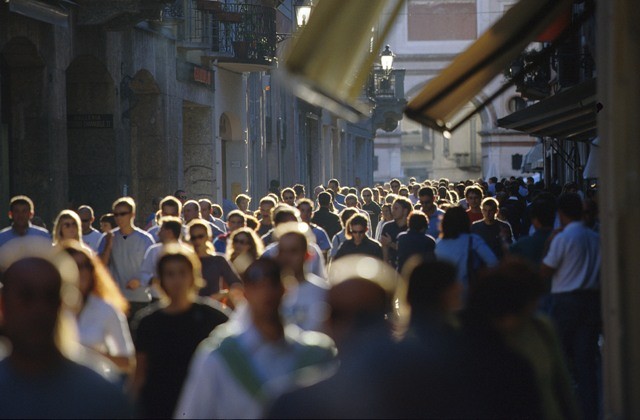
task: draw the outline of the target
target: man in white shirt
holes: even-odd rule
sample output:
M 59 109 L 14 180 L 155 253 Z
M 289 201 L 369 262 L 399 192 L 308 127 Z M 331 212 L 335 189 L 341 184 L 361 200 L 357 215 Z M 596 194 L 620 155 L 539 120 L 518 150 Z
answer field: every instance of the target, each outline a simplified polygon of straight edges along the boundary
M 248 309 L 247 320 L 239 322 L 232 321 L 216 329 L 210 338 L 201 344 L 193 360 L 175 412 L 175 418 L 262 418 L 271 402 L 281 394 L 294 388 L 298 374 L 313 367 L 326 368 L 335 355 L 333 343 L 327 336 L 314 332 L 304 332 L 294 326 L 286 326 L 280 314 L 279 309 L 284 290 L 279 265 L 271 259 L 261 259 L 256 261 L 246 270 L 244 288 Z
M 551 279 L 551 303 L 550 316 L 554 321 L 569 365 L 573 367 L 572 374 L 577 386 L 577 391 L 585 418 L 597 418 L 599 410 L 598 370 L 599 336 L 601 328 L 600 291 L 600 273 L 601 257 L 598 234 L 584 225 L 582 221 L 583 204 L 578 193 L 565 193 L 560 198 L 558 204 L 558 214 L 563 230 L 552 239 L 548 252 L 544 258 L 541 268 L 541 276 Z
M 89 246 L 94 252 L 98 253 L 98 244 L 103 234 L 92 226 L 95 220 L 94 211 L 89 205 L 83 205 L 78 208 L 77 212 L 79 216 L 81 221 L 82 237 L 83 242 Z

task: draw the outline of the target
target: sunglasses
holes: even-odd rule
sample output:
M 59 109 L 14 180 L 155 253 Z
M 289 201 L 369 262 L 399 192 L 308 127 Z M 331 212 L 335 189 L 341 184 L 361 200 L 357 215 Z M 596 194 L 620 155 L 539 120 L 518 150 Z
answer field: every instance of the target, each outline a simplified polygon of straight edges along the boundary
M 114 217 L 122 217 L 131 214 L 131 212 L 129 211 L 125 212 L 114 212 Z
M 67 228 L 74 227 L 78 226 L 75 223 L 71 222 L 65 222 L 61 224 L 61 226 Z
M 201 234 L 199 235 L 191 235 L 191 240 L 199 240 L 207 237 L 207 235 L 205 234 Z

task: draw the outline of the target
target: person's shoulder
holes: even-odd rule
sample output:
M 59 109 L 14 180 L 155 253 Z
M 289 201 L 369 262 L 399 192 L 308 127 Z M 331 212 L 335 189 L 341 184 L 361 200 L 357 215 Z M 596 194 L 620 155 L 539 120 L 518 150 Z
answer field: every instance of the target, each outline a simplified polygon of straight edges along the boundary
M 134 233 L 139 236 L 149 241 L 153 244 L 155 243 L 155 240 L 154 240 L 152 235 L 148 232 L 143 230 L 143 229 L 136 227 L 134 227 Z
M 49 238 L 51 236 L 48 230 L 45 229 L 41 227 L 33 225 L 32 224 L 29 228 L 29 233 L 30 235 L 34 235 L 41 236 Z
M 315 352 L 326 361 L 326 356 L 334 357 L 337 353 L 334 341 L 328 336 L 322 332 L 304 330 L 294 324 L 290 324 L 285 327 L 285 334 L 288 339 L 294 342 L 310 352 Z
M 310 272 L 306 273 L 305 272 L 305 277 L 306 283 L 312 287 L 326 291 L 330 288 L 326 280 Z
M 229 318 L 231 314 L 230 310 L 219 302 L 210 298 L 206 297 L 198 297 L 194 303 L 194 311 L 199 312 L 205 313 L 209 315 L 224 320 L 221 322 L 226 322 Z

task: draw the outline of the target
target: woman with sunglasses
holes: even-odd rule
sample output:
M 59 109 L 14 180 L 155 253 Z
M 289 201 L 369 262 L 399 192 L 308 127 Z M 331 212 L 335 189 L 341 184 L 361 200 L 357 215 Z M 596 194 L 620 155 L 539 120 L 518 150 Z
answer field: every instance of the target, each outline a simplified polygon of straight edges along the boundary
M 57 245 L 63 241 L 68 240 L 74 240 L 80 243 L 81 246 L 91 253 L 94 252 L 83 242 L 81 232 L 81 220 L 77 213 L 71 210 L 62 210 L 58 215 L 54 223 L 53 232 L 53 246 Z
M 366 234 L 368 230 L 368 222 L 366 218 L 359 214 L 354 214 L 347 222 L 345 230 L 345 236 L 346 240 L 340 246 L 333 260 L 336 260 L 347 255 L 357 254 L 364 255 L 368 255 L 382 260 L 383 256 L 380 243 L 374 240 L 369 238 Z
M 227 249 L 227 257 L 238 273 L 243 274 L 247 267 L 261 256 L 264 250 L 264 247 L 262 241 L 258 236 L 255 231 L 249 228 L 240 228 L 231 235 Z
M 79 287 L 82 299 L 77 317 L 79 340 L 81 344 L 96 351 L 110 360 L 124 373 L 130 373 L 134 362 L 134 348 L 126 317 L 129 305 L 106 268 L 94 254 L 79 242 L 72 240 L 66 240 L 59 245 L 75 260 L 79 271 Z
M 227 304 L 233 302 L 228 302 L 227 298 L 230 290 L 240 287 L 242 283 L 237 273 L 229 263 L 225 257 L 215 253 L 212 243 L 212 231 L 209 223 L 202 219 L 194 219 L 187 225 L 189 241 L 200 260 L 202 267 L 202 275 L 205 281 L 205 285 L 199 291 L 199 296 L 208 296 Z

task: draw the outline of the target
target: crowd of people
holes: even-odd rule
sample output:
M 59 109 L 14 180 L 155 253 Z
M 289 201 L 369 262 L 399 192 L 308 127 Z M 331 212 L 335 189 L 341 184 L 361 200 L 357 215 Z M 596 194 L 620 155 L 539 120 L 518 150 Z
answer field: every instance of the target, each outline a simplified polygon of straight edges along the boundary
M 274 191 L 258 200 L 240 193 L 233 209 L 205 199 L 190 199 L 182 189 L 157 201 L 157 213 L 138 218 L 134 198 L 120 196 L 98 221 L 90 205 L 60 211 L 49 233 L 28 196 L 13 196 L 9 206 L 11 225 L 0 232 L 0 417 L 137 418 L 401 418 L 597 418 L 601 416 L 600 347 L 602 343 L 599 283 L 600 259 L 596 189 L 583 192 L 573 182 L 561 188 L 514 177 L 453 183 L 446 179 L 402 182 L 398 179 L 370 188 L 341 187 L 337 179 L 316 187 L 309 198 L 302 184 Z

